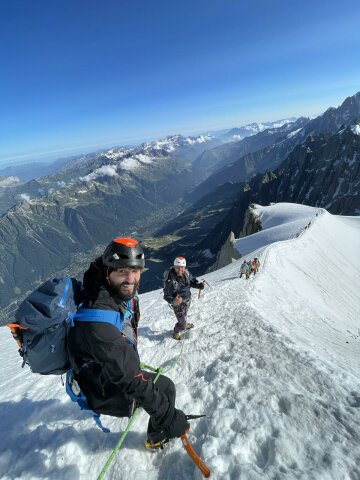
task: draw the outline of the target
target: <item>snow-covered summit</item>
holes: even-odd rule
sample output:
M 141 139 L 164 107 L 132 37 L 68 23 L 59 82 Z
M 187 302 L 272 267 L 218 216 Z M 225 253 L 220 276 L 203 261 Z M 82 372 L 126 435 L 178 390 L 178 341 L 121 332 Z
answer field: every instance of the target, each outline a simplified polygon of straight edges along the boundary
M 214 137 L 208 134 L 202 134 L 194 137 L 190 136 L 186 137 L 182 135 L 178 134 L 179 135 L 170 135 L 163 139 L 159 139 L 149 143 L 142 144 L 142 147 L 146 153 L 146 151 L 159 150 L 163 150 L 167 152 L 173 152 L 177 148 L 190 145 L 201 144 L 211 141 Z
M 266 246 L 276 242 L 293 238 L 300 234 L 304 229 L 322 210 L 317 208 L 291 203 L 280 203 L 267 206 L 255 205 L 251 208 L 252 214 L 258 217 L 260 221 L 262 230 L 252 235 L 235 240 L 234 246 L 243 257 Z
M 283 119 L 270 122 L 266 122 L 260 123 L 255 122 L 245 125 L 241 127 L 235 127 L 225 134 L 225 137 L 229 138 L 235 141 L 238 141 L 248 136 L 252 136 L 265 130 L 277 129 L 293 123 L 296 121 L 296 118 L 289 118 L 287 119 Z
M 257 133 L 263 131 L 267 129 L 279 128 L 285 125 L 293 123 L 296 121 L 296 120 L 297 119 L 295 117 L 284 119 L 279 120 L 266 122 L 262 123 L 255 123 L 247 125 L 246 127 L 254 129 L 255 133 Z
M 187 137 L 180 135 L 173 135 L 134 147 L 126 147 L 114 148 L 96 153 L 95 159 L 109 160 L 109 164 L 95 169 L 90 173 L 83 177 L 79 180 L 88 182 L 96 180 L 105 176 L 114 176 L 118 175 L 117 168 L 128 171 L 133 171 L 157 161 L 157 159 L 174 154 L 179 149 L 201 145 L 214 140 L 213 136 L 206 134 L 193 137 Z
M 202 144 L 214 140 L 213 136 L 209 134 L 202 134 L 195 136 L 184 136 L 180 134 L 172 135 L 149 142 L 142 143 L 141 145 L 133 147 L 126 147 L 114 148 L 97 154 L 98 157 L 102 156 L 114 160 L 118 160 L 130 154 L 136 155 L 161 154 L 164 152 L 170 153 L 181 147 Z

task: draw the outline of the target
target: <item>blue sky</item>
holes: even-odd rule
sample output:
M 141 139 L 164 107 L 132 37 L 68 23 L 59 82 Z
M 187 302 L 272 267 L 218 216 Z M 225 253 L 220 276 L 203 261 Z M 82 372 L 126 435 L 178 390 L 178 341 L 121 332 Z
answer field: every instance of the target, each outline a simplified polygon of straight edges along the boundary
M 1 4 L 0 29 L 0 165 L 38 160 L 49 160 L 106 146 L 134 143 L 174 133 L 192 133 L 204 130 L 238 126 L 254 121 L 265 121 L 290 116 L 319 114 L 330 106 L 337 106 L 348 96 L 360 91 L 360 2 L 356 0 L 303 0 L 299 2 L 276 0 L 245 1 L 239 0 L 100 0 L 3 0 Z

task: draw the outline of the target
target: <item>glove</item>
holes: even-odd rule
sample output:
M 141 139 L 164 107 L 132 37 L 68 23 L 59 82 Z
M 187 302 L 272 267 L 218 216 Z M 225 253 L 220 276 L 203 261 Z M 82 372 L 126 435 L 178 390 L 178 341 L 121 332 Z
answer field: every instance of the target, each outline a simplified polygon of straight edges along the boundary
M 171 422 L 168 426 L 163 429 L 168 439 L 179 437 L 187 431 L 190 427 L 185 415 L 181 410 L 175 409 L 173 418 Z
M 206 287 L 205 286 L 204 282 L 199 282 L 198 287 L 198 289 L 202 290 Z
M 181 296 L 177 295 L 174 299 L 173 301 L 173 305 L 175 306 L 179 306 L 182 302 L 183 300 Z

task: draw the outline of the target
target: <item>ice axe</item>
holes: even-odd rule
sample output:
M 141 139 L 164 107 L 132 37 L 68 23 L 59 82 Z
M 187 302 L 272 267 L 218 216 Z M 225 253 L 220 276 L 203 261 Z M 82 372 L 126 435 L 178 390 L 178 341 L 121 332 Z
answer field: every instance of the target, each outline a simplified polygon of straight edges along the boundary
M 203 279 L 200 281 L 202 282 L 208 286 L 210 287 L 209 283 L 205 280 Z M 202 290 L 199 289 L 198 295 L 198 299 L 200 299 Z
M 210 476 L 210 471 L 209 469 L 196 453 L 188 439 L 188 438 L 185 432 L 180 438 L 181 438 L 183 445 L 184 448 L 196 466 L 201 472 L 202 474 L 205 478 L 209 478 Z

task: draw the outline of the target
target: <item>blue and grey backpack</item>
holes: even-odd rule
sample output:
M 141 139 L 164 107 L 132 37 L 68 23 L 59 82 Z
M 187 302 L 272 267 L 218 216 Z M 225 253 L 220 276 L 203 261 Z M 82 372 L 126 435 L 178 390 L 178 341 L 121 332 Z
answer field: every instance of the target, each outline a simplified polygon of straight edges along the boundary
M 81 284 L 74 279 L 68 278 L 54 278 L 45 282 L 30 294 L 19 307 L 15 315 L 15 319 L 21 330 L 22 338 L 22 345 L 23 365 L 28 364 L 33 372 L 45 375 L 62 375 L 70 368 L 66 342 L 67 336 L 72 323 L 72 319 L 77 310 L 76 297 L 80 294 Z
M 112 324 L 121 331 L 122 323 L 119 312 L 81 308 L 82 284 L 75 279 L 68 278 L 55 278 L 48 280 L 31 293 L 20 305 L 15 315 L 16 323 L 10 326 L 20 329 L 21 334 L 16 337 L 13 332 L 14 338 L 21 338 L 21 346 L 20 353 L 23 358 L 22 368 L 27 363 L 33 372 L 45 375 L 61 375 L 66 373 L 66 390 L 72 401 L 77 402 L 81 409 L 90 410 L 98 426 L 105 432 L 110 432 L 101 425 L 100 415 L 91 410 L 87 404 L 86 399 L 75 379 L 69 360 L 67 348 L 67 337 L 74 320 L 81 321 L 107 322 Z

